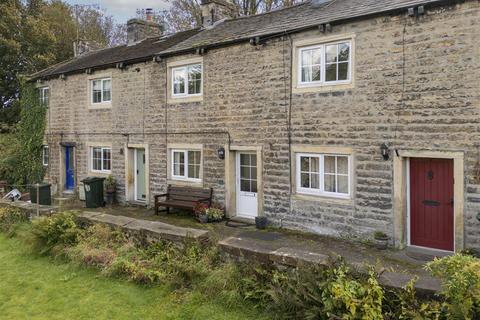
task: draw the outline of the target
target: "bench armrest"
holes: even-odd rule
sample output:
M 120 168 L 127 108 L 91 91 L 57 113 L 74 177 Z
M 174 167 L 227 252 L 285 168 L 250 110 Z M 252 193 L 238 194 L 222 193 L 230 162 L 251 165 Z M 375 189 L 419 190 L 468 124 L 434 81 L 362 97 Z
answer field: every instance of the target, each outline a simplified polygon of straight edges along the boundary
M 154 195 L 155 201 L 157 201 L 159 197 L 163 197 L 168 196 L 168 193 L 164 193 L 166 194 Z

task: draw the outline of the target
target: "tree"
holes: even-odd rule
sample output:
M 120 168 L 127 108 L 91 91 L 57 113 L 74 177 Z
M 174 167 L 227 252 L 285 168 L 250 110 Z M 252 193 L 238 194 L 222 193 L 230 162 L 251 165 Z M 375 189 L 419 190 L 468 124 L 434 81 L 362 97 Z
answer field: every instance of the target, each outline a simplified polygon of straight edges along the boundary
M 167 32 L 171 33 L 190 29 L 201 26 L 201 0 L 166 0 L 172 4 L 169 9 L 158 14 L 159 18 L 158 20 L 164 24 Z M 225 0 L 227 1 L 231 1 L 238 9 L 240 16 L 245 16 L 258 14 L 271 11 L 279 8 L 291 6 L 299 1 L 297 0 Z

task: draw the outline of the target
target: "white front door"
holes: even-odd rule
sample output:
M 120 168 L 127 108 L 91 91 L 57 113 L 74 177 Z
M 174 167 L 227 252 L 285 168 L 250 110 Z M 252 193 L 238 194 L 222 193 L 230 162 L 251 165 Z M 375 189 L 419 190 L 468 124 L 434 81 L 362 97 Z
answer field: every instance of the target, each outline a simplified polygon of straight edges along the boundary
M 145 171 L 146 173 L 145 166 L 145 149 L 135 149 L 134 155 L 135 163 L 135 201 L 146 201 L 146 178 Z
M 257 157 L 256 153 L 242 152 L 238 152 L 236 162 L 236 190 L 237 188 L 236 197 L 237 197 L 236 206 L 237 216 L 251 218 L 256 217 L 258 212 L 257 170 Z

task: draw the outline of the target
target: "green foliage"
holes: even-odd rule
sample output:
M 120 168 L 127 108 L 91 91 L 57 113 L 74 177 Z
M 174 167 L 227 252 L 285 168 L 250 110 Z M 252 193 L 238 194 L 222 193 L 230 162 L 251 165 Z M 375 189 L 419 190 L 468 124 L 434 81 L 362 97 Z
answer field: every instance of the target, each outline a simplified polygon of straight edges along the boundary
M 46 121 L 46 108 L 39 103 L 38 94 L 33 84 L 24 84 L 22 88 L 22 94 L 20 102 L 22 108 L 21 115 L 21 119 L 17 126 L 16 134 L 18 141 L 18 149 L 16 153 L 15 179 L 14 184 L 28 184 L 41 182 L 44 175 L 44 168 L 41 161 L 44 132 Z
M 213 222 L 217 222 L 223 220 L 225 213 L 223 208 L 217 205 L 214 205 L 213 207 L 207 208 L 205 212 L 207 216 L 209 221 Z
M 433 276 L 440 278 L 442 281 L 442 294 L 445 299 L 444 305 L 447 310 L 449 319 L 472 319 L 480 316 L 480 259 L 467 255 L 458 254 L 435 260 L 427 264 L 426 269 L 431 272 Z
M 72 212 L 55 213 L 48 217 L 42 217 L 33 221 L 32 232 L 34 236 L 35 240 L 34 246 L 40 254 L 57 253 L 64 253 L 66 247 L 70 247 L 76 245 L 80 234 L 80 230 L 76 222 L 76 215 Z
M 15 230 L 18 225 L 25 222 L 29 221 L 28 214 L 21 210 L 17 208 L 9 207 L 0 207 L 0 231 L 5 232 L 8 236 L 12 236 L 15 234 Z
M 15 180 L 15 173 L 17 161 L 16 153 L 18 149 L 18 142 L 16 136 L 13 134 L 0 134 L 0 180 L 5 180 L 8 182 L 13 183 Z

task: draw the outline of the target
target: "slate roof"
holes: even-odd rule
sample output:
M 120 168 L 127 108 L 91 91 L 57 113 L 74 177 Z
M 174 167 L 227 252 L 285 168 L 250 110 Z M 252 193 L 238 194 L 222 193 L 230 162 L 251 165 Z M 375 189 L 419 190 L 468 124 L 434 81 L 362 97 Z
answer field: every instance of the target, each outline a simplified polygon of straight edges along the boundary
M 97 50 L 91 52 L 55 65 L 31 75 L 32 79 L 47 77 L 55 75 L 66 74 L 90 68 L 102 68 L 113 67 L 119 62 L 136 62 L 145 61 L 153 58 L 156 53 L 160 52 L 198 33 L 200 29 L 193 29 L 186 31 L 177 33 L 173 35 L 160 37 L 154 37 L 148 38 L 143 41 L 131 46 L 123 45 L 115 47 Z
M 317 0 L 318 5 L 314 6 L 315 0 L 308 0 L 297 5 L 263 14 L 226 20 L 209 29 L 205 29 L 188 39 L 163 51 L 160 55 L 165 55 L 187 51 L 192 48 L 203 47 L 209 47 L 246 40 L 258 36 L 264 36 L 302 30 L 317 26 L 320 24 L 356 18 L 364 16 L 379 14 L 419 5 L 426 5 L 440 0 L 335 0 L 327 1 Z
M 200 47 L 206 48 L 225 45 L 242 41 L 247 41 L 251 38 L 258 36 L 262 37 L 279 35 L 285 32 L 294 32 L 312 28 L 324 23 L 333 23 L 362 17 L 382 14 L 414 6 L 456 2 L 453 0 L 308 0 L 296 5 L 262 14 L 225 20 L 218 23 L 210 28 L 189 30 L 165 37 L 150 38 L 132 46 L 125 45 L 96 51 L 50 67 L 31 76 L 34 79 L 75 72 L 84 70 L 88 68 L 103 68 L 112 67 L 119 62 L 129 62 L 144 61 L 151 58 L 155 55 L 165 56 L 192 51 Z

